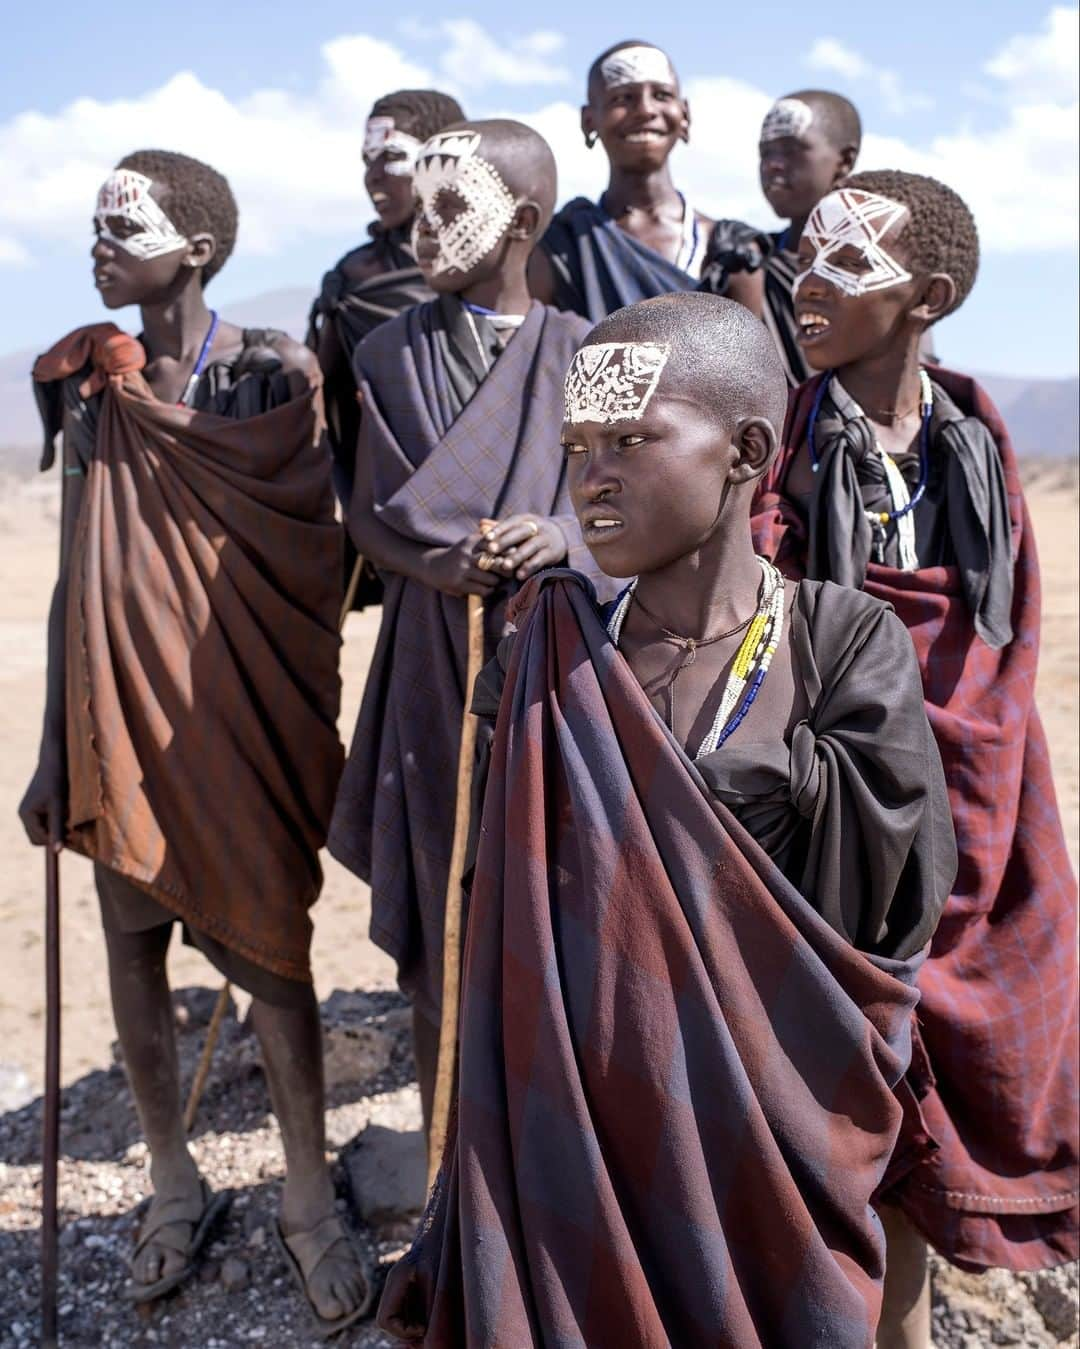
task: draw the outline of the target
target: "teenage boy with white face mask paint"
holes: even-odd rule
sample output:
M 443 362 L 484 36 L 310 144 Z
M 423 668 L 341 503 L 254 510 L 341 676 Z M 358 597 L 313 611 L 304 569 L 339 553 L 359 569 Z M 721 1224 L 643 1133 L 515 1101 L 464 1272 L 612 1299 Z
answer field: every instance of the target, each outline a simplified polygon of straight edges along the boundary
M 778 99 L 764 118 L 759 138 L 760 180 L 764 196 L 777 215 L 788 222 L 782 231 L 768 233 L 737 220 L 719 220 L 710 239 L 700 288 L 741 302 L 765 321 L 784 365 L 789 384 L 796 387 L 811 373 L 798 342 L 792 307 L 792 293 L 799 243 L 805 222 L 818 202 L 852 171 L 859 151 L 862 131 L 856 108 L 840 94 L 819 90 L 802 90 Z
M 879 1349 L 927 1349 L 931 1330 L 925 1242 L 964 1268 L 1038 1269 L 1076 1258 L 1078 1252 L 1076 891 L 1055 800 L 1045 739 L 1033 700 L 1040 619 L 1038 564 L 1008 433 L 986 395 L 972 379 L 920 361 L 925 330 L 961 305 L 974 283 L 979 253 L 975 223 L 960 197 L 938 181 L 912 174 L 885 171 L 853 175 L 817 205 L 802 232 L 794 307 L 801 348 L 817 374 L 792 396 L 786 443 L 754 510 L 756 545 L 790 574 L 830 579 L 889 601 L 911 632 L 920 666 L 927 711 L 945 765 L 959 852 L 958 876 L 923 972 L 915 1066 L 900 1088 L 906 1117 L 881 1209 L 889 1240 L 885 1306 L 878 1340 Z
M 617 308 L 648 297 L 696 287 L 712 223 L 673 184 L 669 160 L 676 145 L 690 138 L 690 109 L 669 56 L 655 45 L 630 40 L 608 49 L 591 64 L 587 82 L 587 103 L 581 108 L 581 128 L 590 149 L 600 143 L 609 161 L 609 182 L 598 203 L 579 197 L 566 204 L 558 213 L 530 262 L 530 285 L 534 295 L 597 321 Z
M 562 378 L 586 323 L 530 299 L 525 277 L 527 261 L 555 205 L 556 173 L 551 150 L 539 135 L 514 121 L 487 121 L 450 126 L 421 146 L 414 171 L 413 250 L 435 299 L 385 324 L 358 346 L 354 363 L 362 414 L 349 528 L 358 550 L 375 564 L 385 585 L 380 635 L 331 827 L 330 851 L 372 887 L 372 938 L 398 961 L 400 983 L 414 998 L 417 1066 L 426 1116 L 430 1113 L 440 1014 L 444 908 L 454 821 L 454 781 L 464 705 L 467 595 L 484 596 L 489 651 L 501 635 L 505 602 L 517 586 L 542 567 L 585 555 L 568 497 L 558 435 L 562 419 Z
M 153 1191 L 132 1255 L 129 1297 L 148 1305 L 190 1279 L 230 1196 L 210 1191 L 188 1149 L 165 956 L 176 924 L 229 981 L 246 991 L 288 1163 L 277 1226 L 282 1249 L 323 1331 L 340 1330 L 361 1317 L 371 1292 L 362 1262 L 338 1216 L 326 1155 L 320 1022 L 310 967 L 311 908 L 322 884 L 319 860 L 341 763 L 337 622 L 341 552 L 322 419 L 319 370 L 312 353 L 280 332 L 240 329 L 206 307 L 205 287 L 232 253 L 238 210 L 227 180 L 206 164 L 171 151 L 148 150 L 125 157 L 101 187 L 93 215 L 92 277 L 108 310 L 140 306 L 139 339 L 106 322 L 77 329 L 36 362 L 33 375 L 46 429 L 45 468 L 53 463 L 55 437 L 62 432 L 64 486 L 60 572 L 50 613 L 47 705 L 39 765 L 19 810 L 32 843 L 69 849 L 92 859 L 104 926 L 113 1009 L 127 1074 L 147 1142 Z
M 346 512 L 351 495 L 359 418 L 351 359 L 357 345 L 369 332 L 396 314 L 432 297 L 412 252 L 411 233 L 414 199 L 411 180 L 417 153 L 424 141 L 443 127 L 461 120 L 464 114 L 456 100 L 440 91 L 407 89 L 377 99 L 365 126 L 362 152 L 364 184 L 378 218 L 368 227 L 369 241 L 345 254 L 325 276 L 311 310 L 306 343 L 317 354 L 324 377 L 324 397 L 328 432 L 335 459 L 335 488 Z M 378 603 L 382 589 L 370 566 L 355 578 L 354 608 Z M 346 541 L 346 584 L 353 577 L 357 553 Z

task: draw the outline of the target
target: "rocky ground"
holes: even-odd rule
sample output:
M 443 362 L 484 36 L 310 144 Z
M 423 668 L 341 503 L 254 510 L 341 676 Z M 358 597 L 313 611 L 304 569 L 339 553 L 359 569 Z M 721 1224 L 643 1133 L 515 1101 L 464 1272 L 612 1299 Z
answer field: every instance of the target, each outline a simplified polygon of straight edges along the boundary
M 65 1090 L 62 1116 L 60 1325 L 62 1346 L 234 1349 L 255 1344 L 270 1349 L 299 1349 L 320 1343 L 273 1241 L 273 1221 L 284 1162 L 253 1035 L 229 1007 L 193 1136 L 194 1154 L 212 1187 L 234 1191 L 232 1207 L 207 1251 L 196 1280 L 150 1309 L 138 1310 L 125 1300 L 125 1255 L 132 1244 L 146 1193 L 145 1152 L 120 1064 L 87 1074 Z M 340 1206 L 379 1280 L 408 1243 L 424 1197 L 424 1152 L 409 1043 L 409 1012 L 395 992 L 338 993 L 323 1002 L 328 1091 L 328 1145 L 333 1151 Z M 1000 1344 L 1030 1349 L 1077 1345 L 1077 1268 L 1036 1275 L 965 1275 L 936 1261 L 934 1321 L 936 1349 L 977 1349 Z M 21 1349 L 38 1341 L 40 1180 L 37 1162 L 41 1128 L 41 1100 L 36 1098 L 0 1117 L 0 1348 Z M 179 990 L 174 997 L 185 1082 L 194 1071 L 216 994 L 210 987 Z M 368 1322 L 340 1337 L 342 1346 L 368 1347 L 392 1344 Z M 8 1078 L 8 1095 L 21 1090 L 17 1080 Z

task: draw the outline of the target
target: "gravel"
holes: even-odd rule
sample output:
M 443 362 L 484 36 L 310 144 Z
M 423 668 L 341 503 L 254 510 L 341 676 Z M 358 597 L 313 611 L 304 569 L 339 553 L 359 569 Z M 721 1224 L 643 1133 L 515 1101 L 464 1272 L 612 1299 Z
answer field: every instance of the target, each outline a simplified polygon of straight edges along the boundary
M 192 1139 L 193 1154 L 211 1187 L 233 1189 L 234 1203 L 206 1249 L 198 1275 L 170 1297 L 142 1309 L 125 1300 L 126 1260 L 148 1192 L 145 1151 L 120 1065 L 90 1073 L 64 1090 L 61 1118 L 59 1322 L 62 1348 L 238 1349 L 255 1344 L 270 1349 L 308 1349 L 323 1344 L 270 1236 L 285 1164 L 252 1034 L 229 1009 Z M 400 1213 L 383 1198 L 367 1223 L 360 1220 L 350 1200 L 349 1170 L 378 1165 L 378 1147 L 386 1146 L 386 1173 L 415 1170 L 415 1139 L 421 1117 L 409 1043 L 409 1011 L 398 993 L 337 992 L 322 1006 L 328 1039 L 340 1066 L 328 1091 L 328 1136 L 340 1210 L 379 1281 L 405 1248 L 415 1216 L 415 1187 L 401 1181 Z M 1029 1349 L 1077 1349 L 1078 1278 L 1076 1265 L 1037 1274 L 964 1274 L 934 1259 L 934 1340 L 936 1349 L 986 1349 L 997 1344 Z M 0 1112 L 0 1349 L 21 1349 L 38 1343 L 41 1099 L 26 1101 L 24 1088 L 0 1072 L 0 1084 L 15 1088 Z M 182 1072 L 190 1081 L 217 993 L 211 989 L 184 989 L 174 994 Z M 355 1326 L 333 1343 L 343 1349 L 388 1349 L 396 1345 L 368 1322 Z M 348 1067 L 346 1050 L 355 1045 L 364 1071 Z

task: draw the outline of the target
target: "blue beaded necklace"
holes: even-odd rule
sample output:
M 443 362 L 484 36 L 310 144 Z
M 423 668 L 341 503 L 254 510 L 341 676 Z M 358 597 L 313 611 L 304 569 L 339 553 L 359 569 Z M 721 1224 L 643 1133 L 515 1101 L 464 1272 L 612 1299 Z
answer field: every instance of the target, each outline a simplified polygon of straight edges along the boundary
M 201 347 L 197 360 L 181 397 L 178 401 L 178 406 L 188 406 L 197 388 L 199 380 L 207 363 L 209 354 L 219 323 L 219 317 L 217 311 L 210 311 L 210 325 Z
M 919 374 L 921 391 L 920 402 L 921 423 L 919 436 L 920 458 L 920 469 L 918 482 L 907 503 L 894 511 L 875 513 L 876 518 L 883 525 L 900 519 L 910 513 L 922 498 L 927 487 L 929 460 L 929 435 L 933 404 L 933 397 L 929 377 L 924 369 L 920 368 Z M 820 466 L 816 445 L 816 425 L 822 402 L 836 372 L 829 370 L 822 379 L 814 399 L 807 429 L 807 442 L 812 471 L 817 474 Z

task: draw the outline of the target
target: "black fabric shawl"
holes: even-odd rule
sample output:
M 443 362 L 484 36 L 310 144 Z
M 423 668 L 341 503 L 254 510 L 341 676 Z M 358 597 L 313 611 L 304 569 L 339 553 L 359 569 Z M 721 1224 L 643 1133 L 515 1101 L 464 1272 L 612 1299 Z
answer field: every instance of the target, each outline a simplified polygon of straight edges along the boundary
M 853 946 L 877 956 L 906 960 L 922 949 L 933 934 L 956 873 L 955 835 L 940 756 L 927 720 L 919 671 L 909 634 L 889 606 L 861 592 L 825 582 L 800 582 L 791 608 L 790 635 L 796 680 L 801 682 L 808 712 L 787 741 L 754 738 L 753 716 L 719 749 L 694 761 L 712 796 L 724 803 L 821 917 Z M 479 717 L 495 721 L 514 640 L 506 637 L 478 680 L 472 708 Z M 474 835 L 469 849 L 472 860 L 479 839 Z
M 764 320 L 783 364 L 789 385 L 795 387 L 804 382 L 812 373 L 796 340 L 797 331 L 793 306 L 793 287 L 797 271 L 797 254 L 780 246 L 786 232 L 766 233 L 740 221 L 722 220 L 716 223 L 708 245 L 699 289 L 718 295 L 726 295 L 730 275 L 741 272 L 751 273 L 764 269 Z
M 600 205 L 586 198 L 576 198 L 565 205 L 554 217 L 539 245 L 550 259 L 556 282 L 554 304 L 561 309 L 575 312 L 596 323 L 619 308 L 663 294 L 696 289 L 696 279 L 624 230 Z
M 1013 561 L 1007 496 L 1001 459 L 991 433 L 978 418 L 965 416 L 941 386 L 932 380 L 934 401 L 930 438 L 930 468 L 926 493 L 913 512 L 920 568 L 956 564 L 960 570 L 964 593 L 978 636 L 992 649 L 1001 649 L 1012 640 Z M 823 400 L 815 429 L 815 444 L 819 465 L 809 506 L 807 576 L 861 589 L 874 542 L 866 511 L 889 511 L 892 501 L 871 425 L 834 378 Z M 894 521 L 886 527 L 884 565 L 899 567 L 898 531 Z M 895 460 L 909 486 L 913 488 L 920 472 L 917 453 Z

